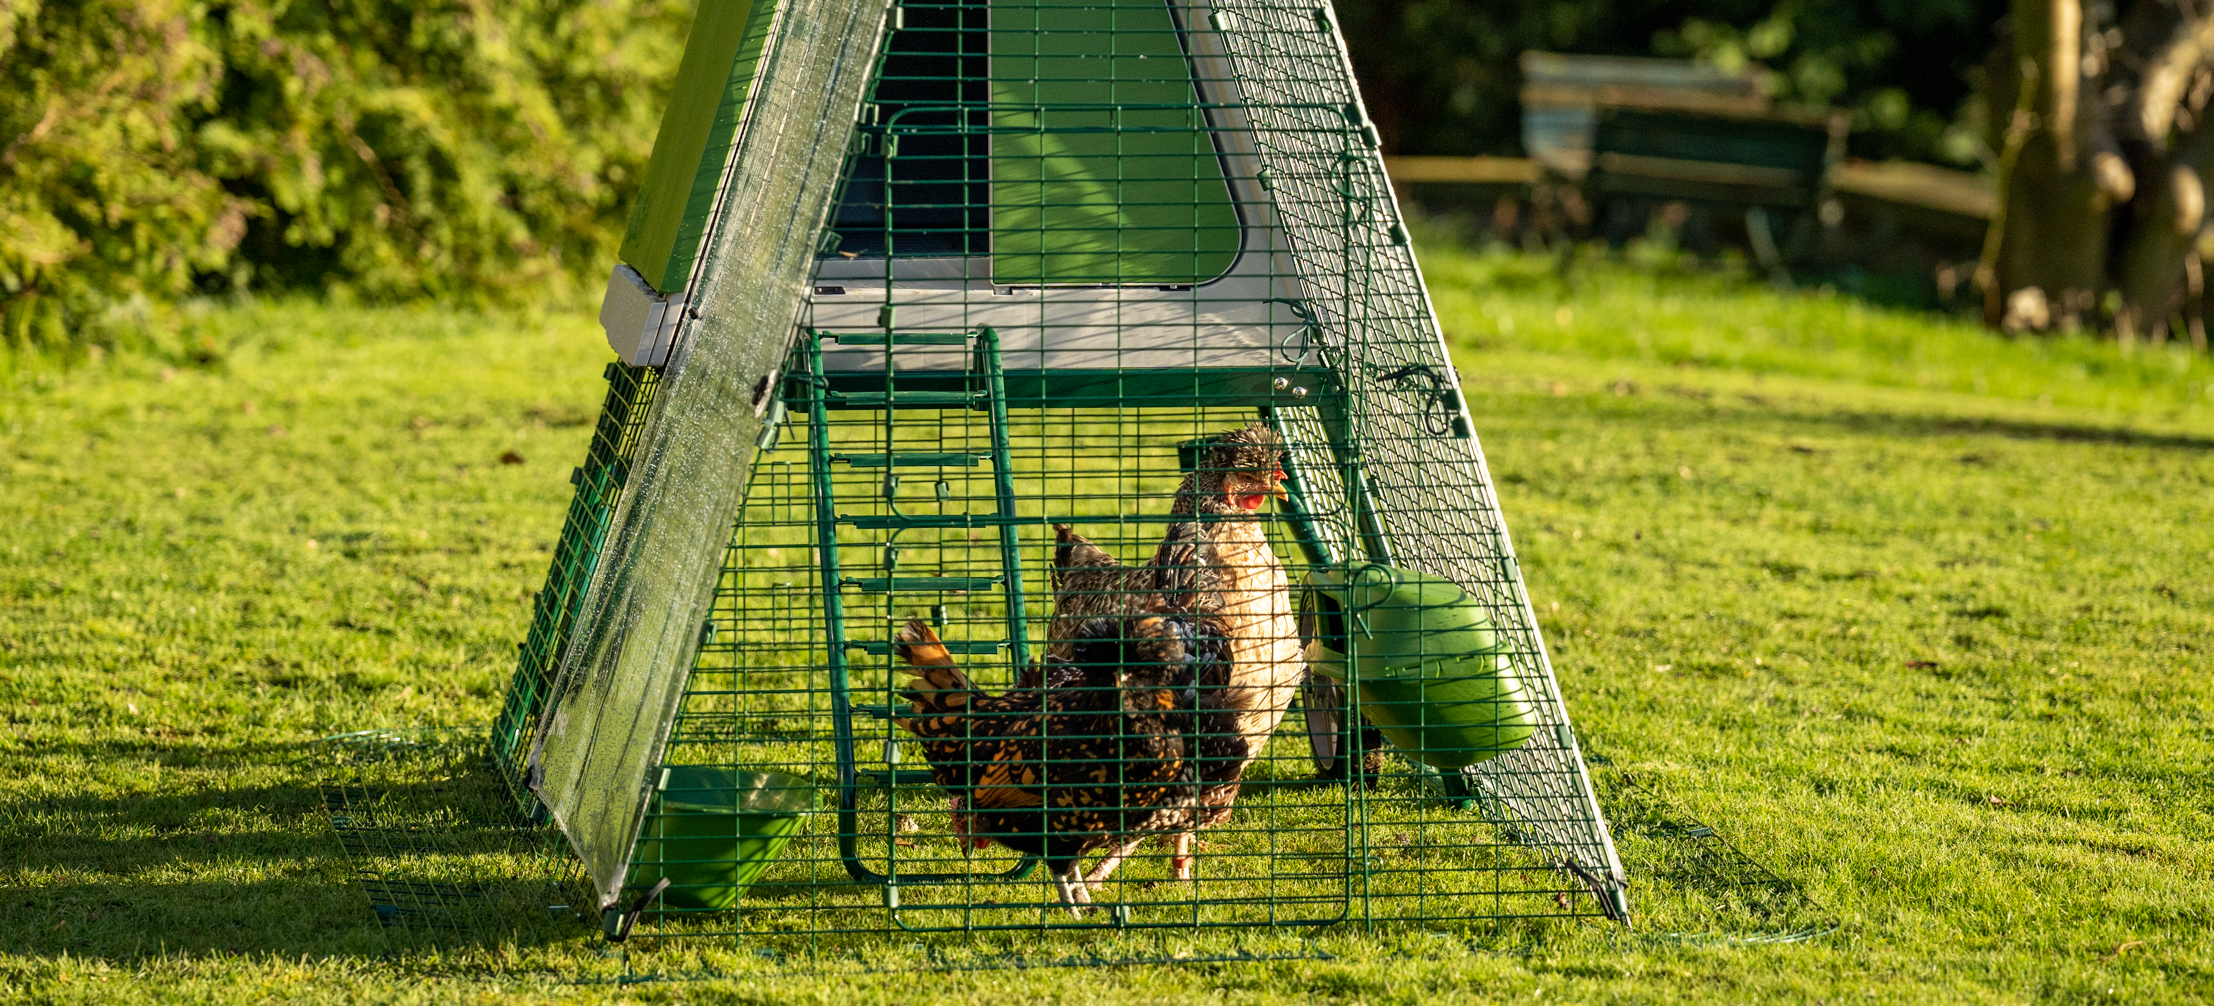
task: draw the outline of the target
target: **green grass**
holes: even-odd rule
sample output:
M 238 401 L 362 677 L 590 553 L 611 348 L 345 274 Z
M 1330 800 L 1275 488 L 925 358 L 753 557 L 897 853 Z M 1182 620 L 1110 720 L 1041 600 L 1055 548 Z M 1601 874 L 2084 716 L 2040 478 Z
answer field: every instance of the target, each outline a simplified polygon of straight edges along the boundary
M 358 727 L 484 723 L 512 664 L 597 404 L 605 348 L 584 316 L 535 321 L 295 305 L 228 308 L 202 317 L 197 366 L 121 357 L 67 371 L 22 367 L 1 378 L 0 715 L 0 997 L 59 1002 L 264 1000 L 870 1002 L 1488 1001 L 2203 1001 L 2214 998 L 2214 788 L 2207 781 L 2214 699 L 2214 367 L 2162 351 L 2126 356 L 2090 341 L 2004 342 L 1958 323 L 1666 268 L 1584 264 L 1564 287 L 1541 261 L 1436 250 L 1424 258 L 1574 715 L 1600 746 L 1815 895 L 1845 926 L 1814 944 L 1744 948 L 1676 946 L 1594 924 L 1553 931 L 1542 944 L 1502 953 L 1324 936 L 1337 961 L 583 985 L 621 971 L 584 939 L 523 938 L 441 947 L 377 927 L 334 853 L 301 742 Z M 692 947 L 637 953 L 637 970 L 749 969 L 757 962 Z

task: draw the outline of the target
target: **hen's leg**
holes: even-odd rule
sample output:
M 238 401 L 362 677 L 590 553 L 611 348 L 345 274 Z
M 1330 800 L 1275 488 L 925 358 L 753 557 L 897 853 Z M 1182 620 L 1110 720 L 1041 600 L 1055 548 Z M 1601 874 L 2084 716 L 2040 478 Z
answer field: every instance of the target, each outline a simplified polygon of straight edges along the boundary
M 1137 849 L 1144 839 L 1134 838 L 1115 846 L 1085 874 L 1084 879 L 1087 888 L 1095 890 L 1103 886 L 1123 861 Z
M 965 800 L 959 796 L 951 796 L 949 800 L 949 824 L 965 857 L 972 854 L 972 833 L 968 817 L 965 811 Z
M 1082 894 L 1084 887 L 1078 874 L 1078 864 L 1072 861 L 1062 865 L 1049 867 L 1049 872 L 1057 885 L 1059 902 L 1066 907 L 1072 917 L 1079 920 L 1083 918 L 1083 904 L 1088 903 L 1088 895 Z
M 1191 832 L 1181 832 L 1173 837 L 1171 862 L 1172 874 L 1177 881 L 1190 881 L 1194 878 L 1192 848 L 1194 836 Z

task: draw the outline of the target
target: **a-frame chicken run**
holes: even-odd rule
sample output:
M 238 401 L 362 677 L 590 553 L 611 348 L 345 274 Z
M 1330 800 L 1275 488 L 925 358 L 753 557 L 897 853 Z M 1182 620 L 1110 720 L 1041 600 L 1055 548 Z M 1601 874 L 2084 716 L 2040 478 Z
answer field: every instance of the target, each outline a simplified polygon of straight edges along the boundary
M 1627 915 L 1623 877 L 1538 632 L 1501 513 L 1328 6 L 1248 0 L 980 0 L 879 6 L 868 0 L 704 0 L 601 319 L 622 358 L 493 744 L 518 798 L 561 829 L 583 861 L 610 927 L 793 943 L 835 932 L 1376 925 L 1530 916 Z

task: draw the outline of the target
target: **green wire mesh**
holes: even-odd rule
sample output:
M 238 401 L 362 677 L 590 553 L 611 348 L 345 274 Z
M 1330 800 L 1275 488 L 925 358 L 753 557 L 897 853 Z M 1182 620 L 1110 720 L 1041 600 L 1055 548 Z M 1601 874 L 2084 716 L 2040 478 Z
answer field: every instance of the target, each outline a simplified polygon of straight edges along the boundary
M 609 388 L 583 464 L 572 473 L 571 482 L 577 487 L 555 549 L 544 588 L 534 596 L 532 620 L 526 640 L 519 645 L 518 663 L 491 733 L 492 754 L 519 808 L 528 814 L 536 809 L 536 800 L 526 787 L 524 757 L 530 746 L 552 675 L 583 606 L 586 583 L 600 556 L 611 514 L 626 481 L 660 376 L 658 369 L 611 363 L 606 368 Z
M 808 780 L 825 798 L 732 912 L 662 907 L 642 930 L 656 935 L 736 934 L 779 949 L 847 933 L 1263 926 L 1604 914 L 1580 879 L 1448 799 L 1439 776 L 1400 760 L 1351 787 L 1317 772 L 1301 714 L 1291 713 L 1254 765 L 1231 822 L 1202 832 L 1195 882 L 1175 882 L 1159 849 L 1143 849 L 1096 895 L 1103 907 L 1079 920 L 1063 913 L 1042 877 L 1006 848 L 966 849 L 911 740 L 886 719 L 898 704 L 889 635 L 911 616 L 936 623 L 966 669 L 988 692 L 1007 688 L 1017 669 L 1008 611 L 1024 599 L 1030 639 L 1047 640 L 1041 573 L 1053 560 L 1049 522 L 1067 522 L 1134 563 L 1159 535 L 1182 444 L 1254 420 L 1254 406 L 1149 409 L 1015 408 L 1007 421 L 1015 525 L 963 517 L 1001 512 L 992 465 L 950 461 L 992 455 L 991 415 L 978 410 L 829 411 L 814 444 L 792 429 L 779 450 L 761 457 L 728 554 L 709 629 L 668 747 L 669 763 L 779 772 Z M 1013 526 L 1029 588 L 1015 603 L 996 531 Z M 1301 551 L 1289 520 L 1268 522 L 1271 545 L 1299 577 Z M 836 516 L 832 535 L 823 535 L 816 476 L 827 473 Z M 688 864 L 640 856 L 634 868 L 644 876 L 683 875 Z M 873 463 L 887 455 L 915 460 L 892 473 Z M 852 768 L 841 778 L 841 747 Z
M 425 932 L 476 936 L 523 930 L 576 930 L 581 874 L 557 833 L 539 826 L 517 810 L 481 732 L 427 729 L 363 731 L 323 738 L 310 747 L 325 811 L 349 870 L 382 924 Z
M 1644 938 L 1678 943 L 1731 945 L 1802 942 L 1832 933 L 1841 926 L 1837 916 L 1806 893 L 1802 887 L 1750 857 L 1649 779 L 1598 754 L 1589 754 L 1592 771 L 1623 856 L 1639 886 L 1641 916 L 1648 920 Z
M 686 289 L 669 363 L 570 644 L 566 646 L 528 758 L 530 787 L 585 861 L 603 908 L 619 901 L 630 851 L 640 832 L 652 779 L 709 604 L 719 553 L 777 387 L 774 373 L 789 353 L 793 321 L 804 299 L 853 129 L 890 17 L 890 5 L 829 0 L 780 0 L 727 160 L 698 264 Z

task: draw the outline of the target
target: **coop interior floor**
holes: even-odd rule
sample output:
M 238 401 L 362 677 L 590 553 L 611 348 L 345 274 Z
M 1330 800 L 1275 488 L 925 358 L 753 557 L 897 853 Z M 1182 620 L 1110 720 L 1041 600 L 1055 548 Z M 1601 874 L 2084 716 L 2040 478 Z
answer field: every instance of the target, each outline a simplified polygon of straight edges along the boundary
M 435 945 L 377 926 L 334 852 L 302 741 L 363 726 L 483 723 L 504 685 L 596 405 L 604 350 L 586 311 L 548 321 L 277 305 L 211 311 L 179 343 L 219 349 L 211 366 L 130 353 L 89 367 L 16 369 L 0 394 L 0 512 L 12 516 L 0 555 L 0 862 L 0 990 L 47 1001 L 327 999 L 517 1001 L 638 997 L 604 980 L 625 973 L 724 972 L 719 982 L 654 986 L 643 995 L 669 999 L 965 1001 L 1417 1001 L 1445 996 L 1594 1001 L 1706 1000 L 2195 1001 L 2214 988 L 2209 706 L 2206 642 L 2214 633 L 2214 370 L 2163 351 L 2124 356 L 2087 343 L 2009 344 L 1955 324 L 1655 267 L 1581 266 L 1564 289 L 1543 261 L 1434 251 L 1425 259 L 1573 714 L 1595 742 L 1827 904 L 1844 929 L 1809 945 L 1691 947 L 1593 922 L 1528 925 L 1487 941 L 1427 934 L 1055 939 L 1009 947 L 1035 958 L 1328 950 L 1335 960 L 963 974 L 769 978 L 773 963 L 699 942 L 639 947 L 626 964 L 571 933 Z M 919 962 L 905 942 L 845 948 L 887 967 Z

